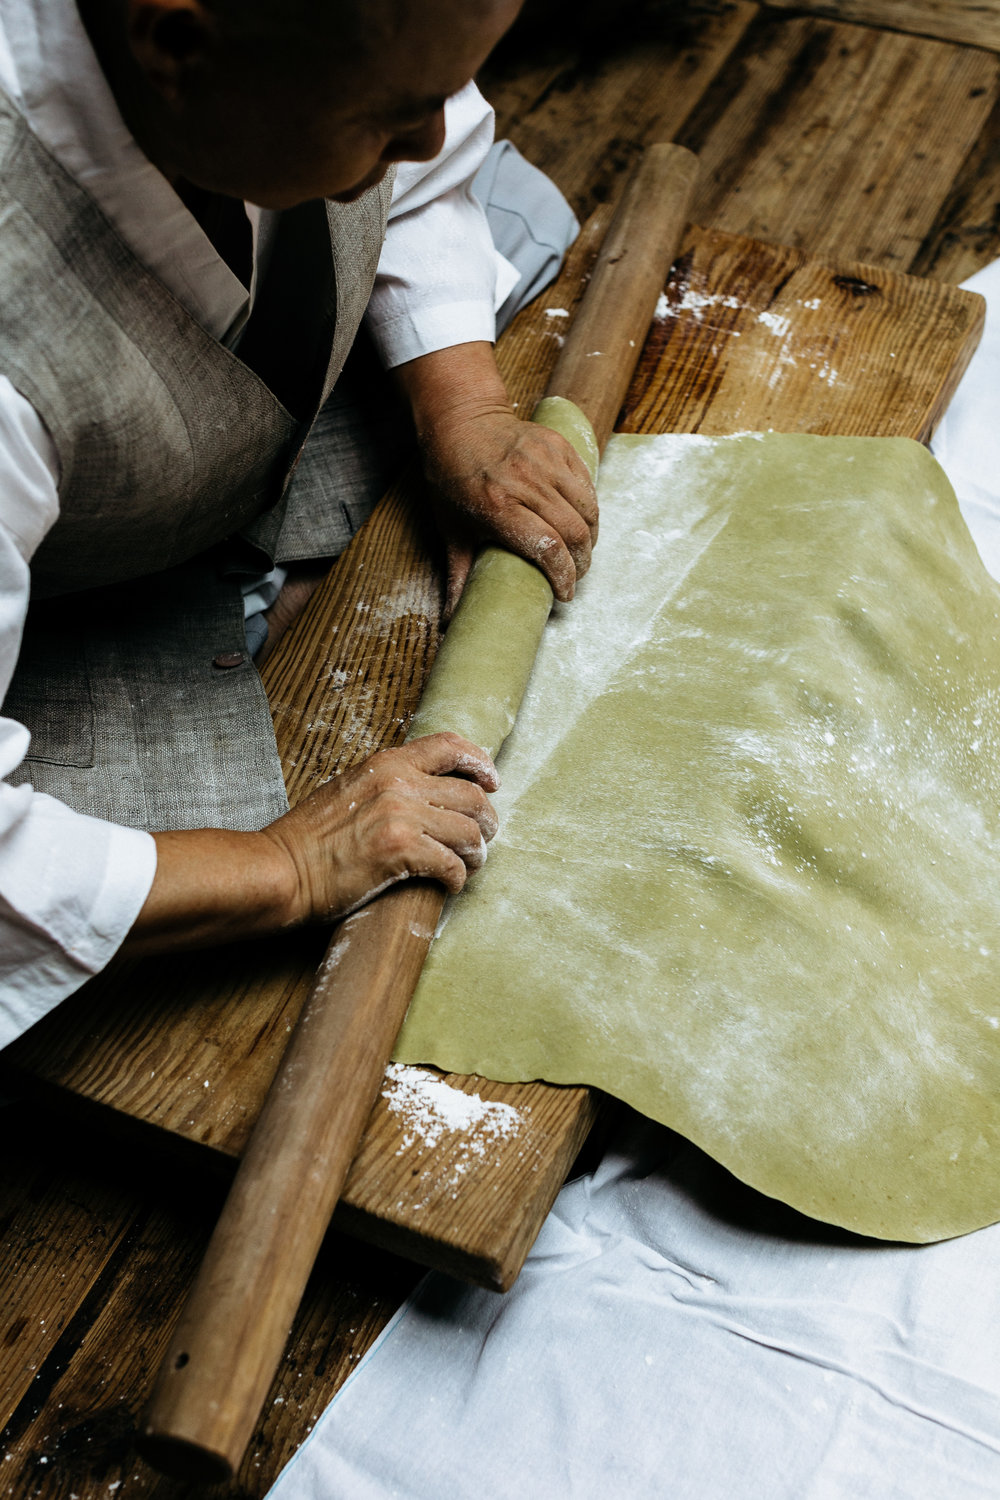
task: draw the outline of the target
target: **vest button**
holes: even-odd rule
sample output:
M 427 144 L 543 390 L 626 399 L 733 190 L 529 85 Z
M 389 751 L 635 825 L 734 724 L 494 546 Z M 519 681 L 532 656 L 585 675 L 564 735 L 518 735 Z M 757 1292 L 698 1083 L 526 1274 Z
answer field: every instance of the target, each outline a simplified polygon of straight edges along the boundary
M 237 667 L 243 664 L 246 659 L 245 653 L 237 651 L 238 652 L 224 652 L 217 655 L 213 658 L 213 664 L 216 668 L 223 669 L 229 669 Z

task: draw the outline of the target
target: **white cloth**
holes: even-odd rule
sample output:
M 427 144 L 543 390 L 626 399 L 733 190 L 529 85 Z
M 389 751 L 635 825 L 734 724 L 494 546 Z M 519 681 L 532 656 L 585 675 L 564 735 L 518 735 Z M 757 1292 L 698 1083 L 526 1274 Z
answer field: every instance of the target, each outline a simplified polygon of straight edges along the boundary
M 428 1276 L 346 1383 L 270 1492 L 270 1500 L 440 1500 L 607 1500 L 903 1500 L 990 1500 L 1000 1493 L 1000 1225 L 940 1245 L 892 1247 L 817 1225 L 745 1187 L 695 1147 L 659 1127 L 633 1119 L 594 1174 L 564 1188 L 513 1290 L 504 1297 Z M 1000 266 L 998 261 L 967 284 L 988 298 L 984 339 L 934 442 L 986 566 L 1000 579 Z
M 984 563 L 992 575 L 1000 580 L 1000 392 L 1000 261 L 995 261 L 964 283 L 965 287 L 984 296 L 988 305 L 983 339 L 935 436 L 931 446 L 956 491 L 963 514 Z
M 658 1126 L 639 1121 L 592 1175 L 564 1188 L 514 1288 L 504 1296 L 462 1286 L 442 1274 L 428 1277 L 351 1376 L 271 1490 L 269 1500 L 481 1500 L 802 1500 L 992 1500 L 1000 1491 L 1000 1226 L 932 1247 L 888 1247 L 816 1225 L 743 1187 L 697 1149 Z
M 256 257 L 250 296 L 161 174 L 151 165 L 125 127 L 72 0 L 0 0 L 0 84 L 52 155 L 89 191 L 138 256 L 213 336 L 231 344 L 246 320 L 256 282 L 262 211 L 248 204 Z M 156 849 L 149 835 L 79 816 L 58 802 L 0 781 L 0 1046 L 6 1044 L 108 962 L 135 919 L 153 879 Z M 492 111 L 471 83 L 448 103 L 446 144 L 437 160 L 400 165 L 379 276 L 367 318 L 385 362 L 390 366 L 456 343 L 494 338 L 494 314 L 518 275 L 493 249 L 482 210 L 467 188 L 492 143 Z M 26 610 L 31 556 L 58 515 L 58 460 L 47 431 L 28 402 L 0 374 L 0 703 L 15 667 Z M 29 742 L 23 726 L 0 716 L 0 779 L 22 762 Z

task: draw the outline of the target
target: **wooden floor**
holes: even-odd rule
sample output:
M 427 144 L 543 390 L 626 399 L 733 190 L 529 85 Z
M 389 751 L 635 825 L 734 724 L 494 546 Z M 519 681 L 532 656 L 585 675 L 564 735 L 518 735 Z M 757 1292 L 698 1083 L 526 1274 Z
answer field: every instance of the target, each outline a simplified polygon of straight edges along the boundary
M 615 199 L 629 165 L 648 140 L 675 139 L 699 152 L 703 171 L 694 217 L 704 225 L 950 281 L 960 280 L 1000 254 L 1000 0 L 630 0 L 609 7 L 604 0 L 529 0 L 526 14 L 486 69 L 481 83 L 497 108 L 499 129 L 561 184 L 582 218 L 600 201 Z M 68 1147 L 61 1128 L 14 1102 L 4 1109 L 6 1140 L 0 1184 L 0 1495 L 88 1500 L 145 1496 L 174 1500 L 190 1488 L 158 1478 L 134 1456 L 130 1435 L 221 1200 L 221 1186 L 93 1136 Z M 409 1265 L 332 1235 L 314 1275 L 288 1351 L 237 1483 L 206 1494 L 260 1496 L 419 1275 Z

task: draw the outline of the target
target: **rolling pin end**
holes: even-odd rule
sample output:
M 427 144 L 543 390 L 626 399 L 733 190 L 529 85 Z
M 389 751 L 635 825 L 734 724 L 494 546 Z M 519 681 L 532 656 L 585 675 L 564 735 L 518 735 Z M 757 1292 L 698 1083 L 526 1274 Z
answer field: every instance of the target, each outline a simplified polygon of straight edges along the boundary
M 137 1439 L 137 1449 L 141 1457 L 152 1467 L 165 1476 L 203 1485 L 216 1484 L 234 1479 L 234 1468 L 225 1456 L 194 1443 L 149 1429 L 140 1432 Z

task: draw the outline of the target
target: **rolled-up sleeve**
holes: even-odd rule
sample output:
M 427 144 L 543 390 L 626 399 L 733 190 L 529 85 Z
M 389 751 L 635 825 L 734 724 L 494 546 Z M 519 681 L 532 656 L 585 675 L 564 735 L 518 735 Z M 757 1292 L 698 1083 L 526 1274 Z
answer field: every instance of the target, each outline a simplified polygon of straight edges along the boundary
M 13 786 L 6 779 L 22 762 L 30 744 L 28 730 L 13 719 L 0 717 L 0 1046 L 6 1045 L 108 963 L 130 929 L 148 893 L 155 871 L 155 844 L 150 835 L 84 816 L 26 784 Z M 0 376 L 0 704 L 7 693 L 19 653 L 28 599 L 30 558 L 58 514 L 57 461 L 50 437 L 33 408 Z
M 472 193 L 471 182 L 493 144 L 493 111 L 472 82 L 446 103 L 446 143 L 438 156 L 428 163 L 402 163 L 398 167 L 386 238 L 366 322 L 384 364 L 390 368 L 436 350 L 471 341 L 492 341 L 495 336 L 495 311 L 517 280 L 517 272 L 496 252 L 482 207 Z

